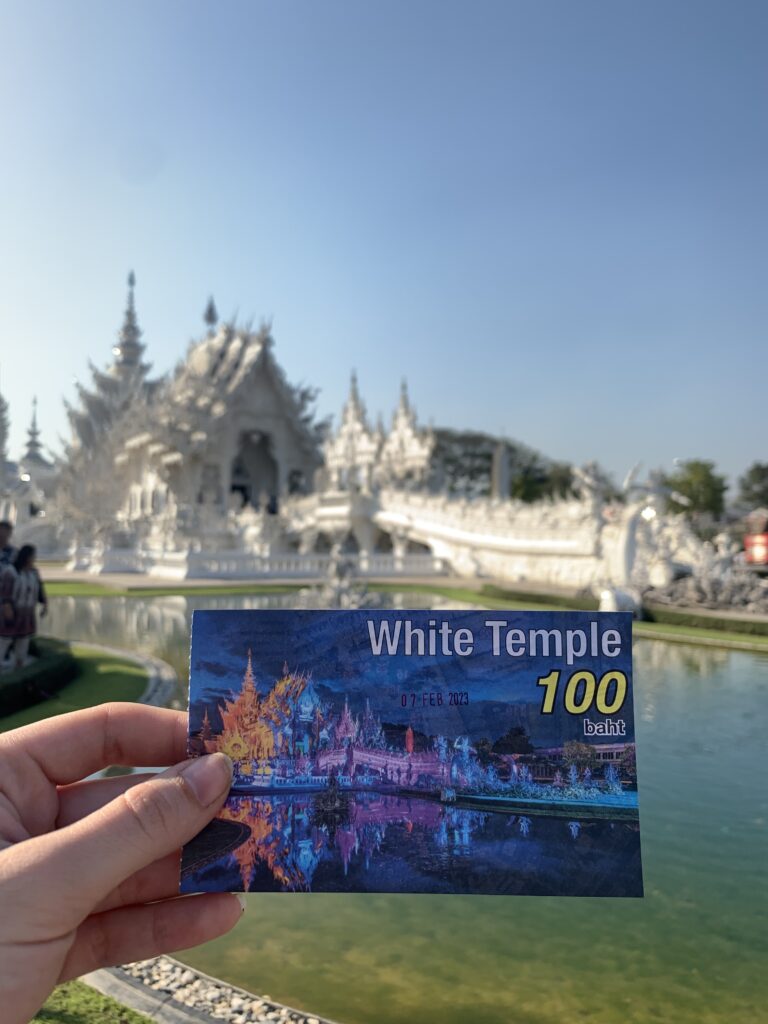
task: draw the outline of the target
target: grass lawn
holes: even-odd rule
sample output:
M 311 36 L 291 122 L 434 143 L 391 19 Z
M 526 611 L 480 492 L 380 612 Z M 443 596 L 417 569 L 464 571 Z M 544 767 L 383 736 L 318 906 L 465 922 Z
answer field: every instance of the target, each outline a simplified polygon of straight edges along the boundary
M 31 1024 L 150 1024 L 150 1018 L 124 1007 L 81 982 L 76 981 L 59 986 L 36 1016 L 32 1020 Z
M 46 591 L 49 596 L 100 597 L 129 597 L 269 595 L 287 594 L 306 588 L 307 582 L 297 583 L 215 582 L 196 586 L 182 583 L 159 587 L 134 586 L 117 588 L 99 582 L 67 581 L 46 581 Z M 487 591 L 483 589 L 442 584 L 416 583 L 402 583 L 394 581 L 373 581 L 368 584 L 369 589 L 385 593 L 429 593 L 464 602 L 472 602 L 491 608 L 556 609 L 564 607 L 562 598 L 558 604 L 548 601 L 546 595 L 511 597 L 505 595 L 503 591 Z
M 306 587 L 305 583 L 287 584 L 215 582 L 198 586 L 180 583 L 176 585 L 157 587 L 136 586 L 116 588 L 98 582 L 68 581 L 46 581 L 45 586 L 48 596 L 103 597 L 141 597 L 227 595 L 259 595 L 289 593 Z
M 45 581 L 45 588 L 47 596 L 73 596 L 80 597 L 103 596 L 121 596 L 125 591 L 109 587 L 97 582 L 67 581 Z
M 174 586 L 149 588 L 143 587 L 131 587 L 124 591 L 124 596 L 133 597 L 219 595 L 229 596 L 234 595 L 242 595 L 251 596 L 277 594 L 285 594 L 295 592 L 306 587 L 306 583 L 287 584 L 231 583 L 214 583 L 200 586 L 193 586 L 181 584 Z
M 419 584 L 388 582 L 377 582 L 369 588 L 381 593 L 418 594 L 428 593 L 465 603 L 469 603 L 492 609 L 509 609 L 544 610 L 557 609 L 555 605 L 546 602 L 546 598 L 542 597 L 532 600 L 516 600 L 489 594 L 481 590 L 467 587 L 433 584 Z
M 0 733 L 46 718 L 109 701 L 133 701 L 138 699 L 147 684 L 147 673 L 143 668 L 127 659 L 99 652 L 87 646 L 74 644 L 71 649 L 81 665 L 80 674 L 57 694 L 45 701 L 0 719 Z

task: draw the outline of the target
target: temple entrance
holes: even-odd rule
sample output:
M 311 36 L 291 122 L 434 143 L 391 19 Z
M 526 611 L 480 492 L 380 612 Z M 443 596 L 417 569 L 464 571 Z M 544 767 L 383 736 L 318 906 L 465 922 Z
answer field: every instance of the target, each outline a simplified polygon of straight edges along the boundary
M 379 529 L 376 533 L 373 550 L 378 554 L 393 554 L 393 544 L 391 535 Z
M 232 463 L 230 491 L 234 494 L 241 494 L 244 505 L 250 505 L 258 509 L 265 506 L 267 512 L 277 512 L 278 481 L 278 468 L 273 454 L 270 436 L 258 431 L 241 434 L 238 451 Z

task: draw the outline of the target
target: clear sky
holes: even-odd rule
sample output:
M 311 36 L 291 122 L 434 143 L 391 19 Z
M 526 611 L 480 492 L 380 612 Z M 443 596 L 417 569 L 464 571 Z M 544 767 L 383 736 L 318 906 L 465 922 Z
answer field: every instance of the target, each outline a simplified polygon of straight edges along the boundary
M 354 366 L 370 413 L 391 414 L 403 373 L 424 421 L 502 433 L 575 463 L 595 457 L 619 476 L 636 460 L 669 467 L 673 457 L 709 457 L 731 476 L 767 456 L 765 398 L 768 375 L 766 260 L 768 4 L 730 1 L 466 2 L 191 2 L 3 0 L 0 7 L 0 386 L 12 409 L 11 455 L 19 454 L 35 393 L 40 397 L 39 421 L 49 445 L 67 429 L 61 398 L 73 395 L 73 378 L 88 381 L 87 360 L 106 363 L 123 314 L 126 272 L 136 270 L 138 314 L 156 371 L 169 370 L 203 328 L 200 315 L 211 292 L 223 316 L 273 317 L 276 353 L 291 379 L 319 386 L 321 413 L 337 413 Z

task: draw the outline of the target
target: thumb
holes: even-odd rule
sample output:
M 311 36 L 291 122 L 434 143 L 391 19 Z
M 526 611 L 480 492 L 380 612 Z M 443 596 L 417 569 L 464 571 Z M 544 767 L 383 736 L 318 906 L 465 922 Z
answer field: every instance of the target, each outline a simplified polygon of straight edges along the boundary
M 44 879 L 43 888 L 52 888 L 51 897 L 60 905 L 64 895 L 75 916 L 83 917 L 123 881 L 142 868 L 176 850 L 192 838 L 211 820 L 222 805 L 231 785 L 232 763 L 223 753 L 215 753 L 181 763 L 146 782 L 130 788 L 99 810 L 64 828 L 39 838 L 37 854 L 46 862 L 38 876 Z

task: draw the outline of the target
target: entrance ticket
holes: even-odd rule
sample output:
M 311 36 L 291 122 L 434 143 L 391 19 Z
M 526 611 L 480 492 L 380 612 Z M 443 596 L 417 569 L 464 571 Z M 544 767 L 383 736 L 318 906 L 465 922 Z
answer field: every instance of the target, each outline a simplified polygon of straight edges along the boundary
M 223 751 L 234 763 L 233 789 L 220 813 L 182 852 L 181 891 L 386 892 L 544 895 L 643 896 L 632 687 L 631 616 L 626 613 L 488 611 L 279 611 L 199 611 L 194 613 L 190 662 L 189 755 Z

